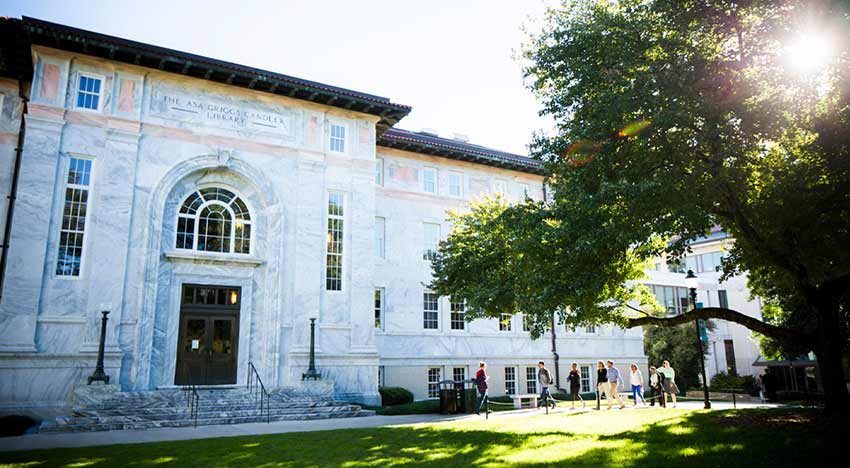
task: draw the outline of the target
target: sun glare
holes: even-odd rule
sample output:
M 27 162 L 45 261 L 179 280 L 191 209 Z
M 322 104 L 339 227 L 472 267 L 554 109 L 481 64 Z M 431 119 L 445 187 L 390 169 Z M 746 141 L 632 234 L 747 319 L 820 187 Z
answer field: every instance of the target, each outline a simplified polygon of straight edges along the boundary
M 786 63 L 794 70 L 802 75 L 821 75 L 830 64 L 834 56 L 834 50 L 833 43 L 827 35 L 813 32 L 800 35 L 787 45 L 784 55 Z

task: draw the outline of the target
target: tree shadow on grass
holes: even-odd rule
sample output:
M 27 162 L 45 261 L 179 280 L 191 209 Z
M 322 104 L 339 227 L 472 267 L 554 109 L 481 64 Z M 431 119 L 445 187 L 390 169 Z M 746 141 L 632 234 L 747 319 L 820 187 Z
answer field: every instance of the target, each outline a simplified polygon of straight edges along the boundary
M 778 427 L 771 430 L 739 424 L 722 416 L 733 412 L 698 413 L 694 412 L 614 434 L 581 434 L 549 429 L 536 432 L 516 432 L 509 430 L 459 429 L 443 426 L 404 426 L 251 436 L 132 445 L 122 445 L 0 454 L 0 462 L 25 466 L 105 467 L 110 466 L 144 467 L 149 466 L 253 466 L 266 467 L 289 466 L 333 466 L 349 468 L 396 466 L 536 466 L 593 465 L 646 466 L 655 462 L 687 462 L 689 468 L 696 466 L 793 466 L 819 459 L 824 447 L 826 433 L 835 429 L 830 424 L 801 427 Z M 800 433 L 806 434 L 805 440 L 800 440 Z

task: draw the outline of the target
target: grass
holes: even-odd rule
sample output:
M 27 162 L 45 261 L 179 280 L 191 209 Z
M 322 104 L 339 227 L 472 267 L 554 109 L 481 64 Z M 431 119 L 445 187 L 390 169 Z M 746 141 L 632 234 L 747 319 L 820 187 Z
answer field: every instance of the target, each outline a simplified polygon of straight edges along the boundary
M 711 412 L 667 409 L 616 411 L 542 415 L 526 415 L 402 426 L 238 437 L 132 445 L 123 445 L 8 453 L 0 453 L 0 466 L 100 467 L 193 466 L 249 466 L 278 467 L 335 466 L 349 468 L 417 465 L 424 466 L 541 466 L 591 465 L 648 466 L 660 463 L 691 468 L 705 466 L 807 466 L 823 456 L 828 447 L 829 434 L 839 432 L 846 424 L 828 420 L 821 411 L 802 409 L 717 411 Z

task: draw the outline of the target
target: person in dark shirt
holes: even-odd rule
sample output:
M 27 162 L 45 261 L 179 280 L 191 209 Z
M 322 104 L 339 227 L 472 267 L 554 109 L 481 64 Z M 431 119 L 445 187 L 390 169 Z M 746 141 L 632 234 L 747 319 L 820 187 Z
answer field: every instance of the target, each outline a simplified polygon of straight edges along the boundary
M 571 409 L 575 409 L 575 405 L 576 399 L 580 400 L 583 408 L 587 406 L 580 394 L 581 382 L 581 375 L 577 363 L 573 362 L 571 365 L 571 370 L 567 378 L 569 385 L 572 403 Z
M 597 400 L 601 400 L 603 394 L 605 394 L 608 387 L 607 370 L 603 361 L 599 360 L 597 363 Z
M 487 384 L 488 377 L 486 371 L 486 363 L 482 361 L 479 364 L 479 368 L 476 373 L 475 380 L 479 395 L 479 401 L 477 407 L 476 414 L 480 414 L 480 411 L 484 408 L 488 401 L 488 382 Z M 488 413 L 489 409 L 487 409 Z

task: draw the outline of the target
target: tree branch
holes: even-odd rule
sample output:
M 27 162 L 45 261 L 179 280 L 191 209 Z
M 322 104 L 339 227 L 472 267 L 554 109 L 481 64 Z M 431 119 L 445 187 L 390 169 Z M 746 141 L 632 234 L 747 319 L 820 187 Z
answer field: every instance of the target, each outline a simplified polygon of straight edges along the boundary
M 697 319 L 721 319 L 739 324 L 751 330 L 782 341 L 789 341 L 795 343 L 802 343 L 806 342 L 804 335 L 794 330 L 769 324 L 752 317 L 730 309 L 714 307 L 695 309 L 680 315 L 666 318 L 652 316 L 628 319 L 628 328 L 650 325 L 665 326 L 674 326 L 690 322 Z

